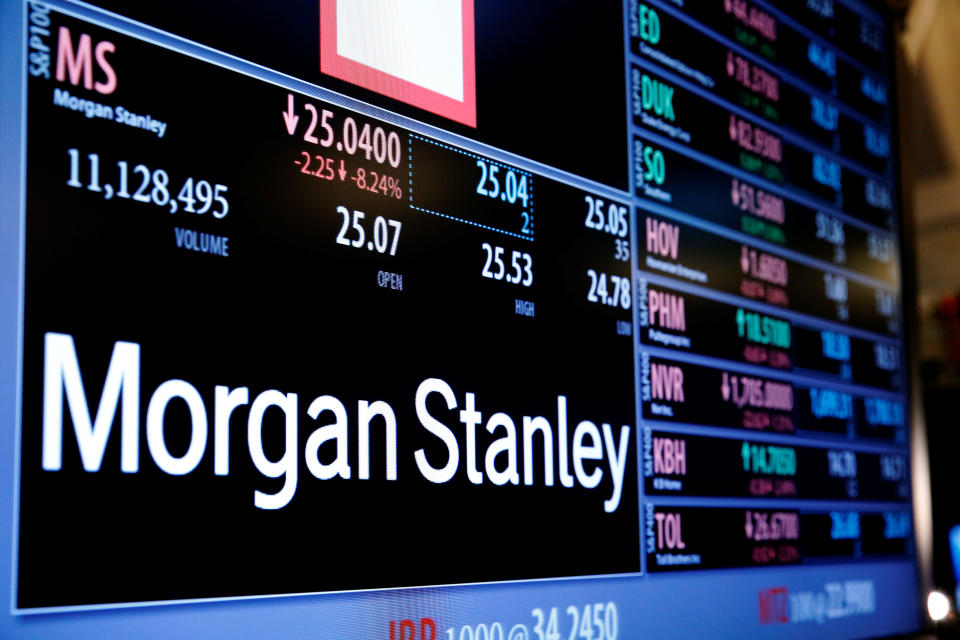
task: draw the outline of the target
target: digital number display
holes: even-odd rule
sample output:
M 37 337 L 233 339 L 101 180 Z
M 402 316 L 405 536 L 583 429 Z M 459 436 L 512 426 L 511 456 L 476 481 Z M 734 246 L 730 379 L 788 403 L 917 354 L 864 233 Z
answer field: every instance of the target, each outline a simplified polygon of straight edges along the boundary
M 811 0 L 788 5 L 764 0 L 625 0 L 621 3 L 403 2 L 194 2 L 146 3 L 4 0 L 1 45 L 21 67 L 5 84 L 1 122 L 16 143 L 1 151 L 17 196 L 3 199 L 3 218 L 22 234 L 6 242 L 14 259 L 0 276 L 20 292 L 1 328 L 17 348 L 0 408 L 14 415 L 7 466 L 13 539 L 11 613 L 4 615 L 0 636 L 130 637 L 148 626 L 161 635 L 203 636 L 218 625 L 244 636 L 303 637 L 306 622 L 322 620 L 318 637 L 406 640 L 613 640 L 640 637 L 868 637 L 908 632 L 918 624 L 911 486 L 891 17 L 861 0 Z

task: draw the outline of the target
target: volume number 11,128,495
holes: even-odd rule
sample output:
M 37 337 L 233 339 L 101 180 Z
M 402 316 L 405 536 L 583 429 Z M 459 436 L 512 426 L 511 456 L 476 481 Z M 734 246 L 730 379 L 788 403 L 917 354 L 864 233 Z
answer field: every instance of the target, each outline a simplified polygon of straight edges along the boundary
M 81 154 L 77 148 L 67 149 L 69 160 L 69 175 L 66 185 L 73 188 L 86 188 L 89 192 L 101 193 L 106 201 L 115 197 L 168 208 L 172 215 L 179 210 L 200 215 L 210 212 L 214 218 L 222 219 L 229 213 L 229 203 L 226 196 L 229 187 L 221 184 L 212 184 L 206 180 L 188 177 L 181 183 L 176 196 L 172 195 L 170 175 L 164 169 L 151 169 L 143 164 L 136 164 L 131 171 L 127 161 L 121 160 L 116 162 L 117 187 L 111 182 L 101 182 L 101 165 L 99 153 L 86 153 L 86 163 L 81 163 Z M 81 164 L 85 164 L 87 169 L 84 176 L 87 180 L 86 186 L 81 181 Z

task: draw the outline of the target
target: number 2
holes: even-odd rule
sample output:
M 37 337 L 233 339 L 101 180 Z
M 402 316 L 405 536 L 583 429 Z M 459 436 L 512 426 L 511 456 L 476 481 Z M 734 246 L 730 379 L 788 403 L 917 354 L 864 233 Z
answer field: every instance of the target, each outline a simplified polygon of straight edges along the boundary
M 322 112 L 320 126 L 327 134 L 324 139 L 320 141 L 320 145 L 324 147 L 329 147 L 333 144 L 334 138 L 334 132 L 332 126 L 328 123 L 328 119 L 334 115 L 331 111 L 324 109 Z M 314 123 L 315 121 L 315 114 L 314 116 Z
M 481 170 L 481 176 L 476 189 L 476 193 L 485 196 L 489 195 L 484 187 L 487 177 L 487 168 L 485 163 L 481 160 L 477 160 L 476 164 Z
M 150 173 L 148 168 L 142 164 L 139 164 L 135 167 L 133 172 L 141 174 L 143 179 L 141 184 L 137 191 L 133 194 L 133 199 L 137 201 L 147 203 L 151 202 L 151 197 L 146 193 L 150 182 Z
M 488 190 L 487 195 L 492 198 L 497 198 L 500 194 L 500 188 L 499 181 L 496 176 L 500 166 L 494 165 L 489 168 L 489 180 L 492 184 L 492 190 Z
M 578 609 L 574 606 L 570 605 L 572 606 L 568 606 L 566 610 L 567 614 L 573 617 L 573 622 L 571 626 L 571 631 L 568 640 L 574 640 L 575 637 L 578 630 L 580 618 Z
M 483 243 L 482 248 L 486 254 L 486 260 L 483 268 L 481 273 L 482 277 L 493 278 L 493 274 L 491 273 L 489 269 L 492 258 L 493 253 L 491 245 L 487 243 Z
M 587 204 L 588 208 L 587 213 L 585 220 L 585 226 L 592 229 L 596 228 L 595 224 L 593 221 L 593 216 L 596 208 L 596 204 L 594 200 L 590 195 L 584 196 L 584 200 Z
M 364 229 L 359 222 L 364 218 L 365 214 L 366 213 L 354 210 L 353 228 L 357 230 L 359 236 L 352 243 L 354 247 L 359 247 L 363 244 L 365 237 Z
M 304 141 L 317 145 L 318 140 L 313 134 L 317 124 L 318 116 L 316 109 L 311 103 L 305 103 L 304 108 L 311 113 L 311 121 L 304 134 Z
M 343 216 L 343 222 L 339 233 L 336 238 L 336 243 L 349 246 L 350 243 L 346 236 L 349 226 L 349 219 L 350 217 L 349 210 L 342 205 L 337 207 L 336 211 Z

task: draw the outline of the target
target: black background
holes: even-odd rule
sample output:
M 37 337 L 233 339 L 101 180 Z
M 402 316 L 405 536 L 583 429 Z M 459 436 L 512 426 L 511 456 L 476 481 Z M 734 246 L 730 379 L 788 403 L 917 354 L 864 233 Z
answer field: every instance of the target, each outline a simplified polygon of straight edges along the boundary
M 614 261 L 613 237 L 584 228 L 584 193 L 534 176 L 538 212 L 535 243 L 412 211 L 406 202 L 358 190 L 349 182 L 326 182 L 298 171 L 304 123 L 292 138 L 282 124 L 287 91 L 55 14 L 54 24 L 116 43 L 117 92 L 107 97 L 63 84 L 78 96 L 128 108 L 169 123 L 164 137 L 52 105 L 54 82 L 34 78 L 29 85 L 26 253 L 18 606 L 26 607 L 348 589 L 638 571 L 639 563 L 631 338 L 616 334 L 616 321 L 630 319 L 630 311 L 587 303 L 587 268 L 627 276 L 628 264 Z M 536 464 L 536 486 L 518 486 L 471 485 L 465 477 L 465 436 L 457 415 L 470 391 L 484 417 L 506 411 L 520 430 L 522 415 L 544 415 L 556 429 L 557 394 L 569 398 L 569 433 L 581 419 L 632 426 L 620 509 L 607 515 L 602 505 L 613 489 L 608 472 L 596 490 L 542 486 L 541 464 Z M 73 334 L 90 409 L 95 411 L 115 340 L 141 343 L 140 472 L 126 475 L 119 471 L 119 417 L 115 420 L 100 472 L 83 472 L 65 403 L 63 470 L 46 473 L 40 465 L 44 333 L 51 331 Z M 283 480 L 263 478 L 248 459 L 245 407 L 232 414 L 229 477 L 213 474 L 213 385 L 249 386 L 251 400 L 269 388 L 299 395 L 299 488 L 288 506 L 271 512 L 254 508 L 253 491 L 277 492 Z M 219 220 L 68 187 L 68 147 L 80 150 L 81 180 L 86 183 L 88 153 L 100 153 L 101 182 L 116 185 L 117 160 L 167 170 L 174 197 L 187 176 L 229 186 L 230 214 Z M 167 476 L 151 460 L 144 433 L 146 407 L 153 388 L 174 377 L 196 386 L 205 400 L 211 432 L 201 464 L 186 477 Z M 317 425 L 305 413 L 312 399 L 329 393 L 347 406 L 352 480 L 317 481 L 302 462 L 305 440 Z M 448 412 L 433 395 L 429 411 L 453 429 L 462 444 L 459 472 L 447 485 L 432 485 L 417 470 L 412 453 L 423 446 L 434 467 L 445 464 L 445 448 L 420 426 L 413 409 L 416 387 L 431 376 L 451 384 L 459 406 Z M 386 400 L 398 415 L 398 481 L 385 481 L 382 428 L 371 427 L 371 480 L 356 479 L 356 402 Z M 396 257 L 336 244 L 340 205 L 365 211 L 368 235 L 377 214 L 404 222 Z M 535 279 L 530 289 L 482 278 L 483 242 L 533 254 Z M 230 236 L 229 259 L 176 248 L 174 226 Z M 184 455 L 190 434 L 186 406 L 176 399 L 166 412 L 165 437 L 172 456 Z M 282 455 L 282 414 L 271 408 L 264 419 L 265 453 L 274 461 Z M 481 218 L 485 207 L 473 176 L 462 184 L 461 209 Z M 404 274 L 402 292 L 376 286 L 379 270 Z M 516 297 L 536 302 L 534 319 L 514 314 Z M 441 175 L 445 165 L 415 164 L 415 178 Z M 350 169 L 377 164 L 341 154 Z M 478 428 L 479 452 L 493 439 Z M 318 103 L 335 111 L 338 124 L 347 111 Z

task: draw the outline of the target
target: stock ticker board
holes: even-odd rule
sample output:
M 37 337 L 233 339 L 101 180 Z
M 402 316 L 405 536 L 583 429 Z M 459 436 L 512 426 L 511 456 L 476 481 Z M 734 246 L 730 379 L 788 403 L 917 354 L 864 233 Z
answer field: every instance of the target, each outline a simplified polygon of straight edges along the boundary
M 84 4 L 65 1 L 21 5 L 23 88 L 22 202 L 21 349 L 12 603 L 14 615 L 85 610 L 81 625 L 172 624 L 146 605 L 205 601 L 192 614 L 239 625 L 253 614 L 239 598 L 277 596 L 266 615 L 301 620 L 309 606 L 326 616 L 330 637 L 613 640 L 659 634 L 777 637 L 850 637 L 907 631 L 917 624 L 902 303 L 892 42 L 888 15 L 860 0 L 640 2 L 589 8 L 574 3 L 438 2 L 429 16 L 370 0 L 234 7 L 228 3 Z M 390 58 L 377 45 L 398 21 L 411 44 L 425 28 L 439 48 Z M 135 606 L 128 619 L 105 620 L 99 609 Z

